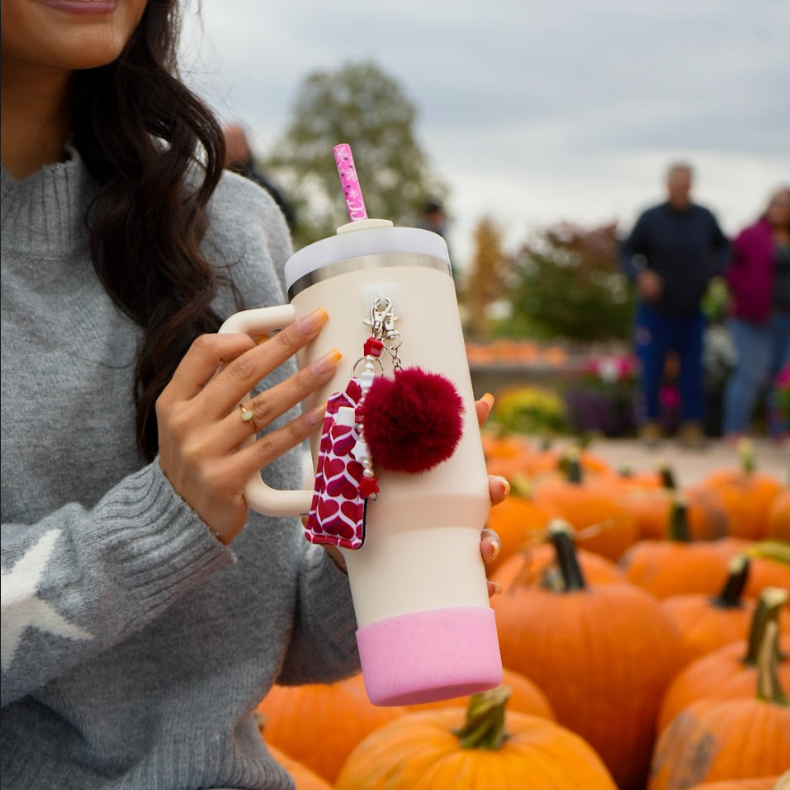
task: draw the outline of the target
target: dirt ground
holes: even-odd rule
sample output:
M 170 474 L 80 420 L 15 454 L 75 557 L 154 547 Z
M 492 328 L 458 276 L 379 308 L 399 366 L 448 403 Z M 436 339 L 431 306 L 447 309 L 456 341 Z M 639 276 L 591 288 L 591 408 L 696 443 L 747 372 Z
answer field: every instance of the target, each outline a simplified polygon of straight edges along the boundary
M 640 442 L 630 439 L 609 439 L 594 442 L 590 449 L 611 463 L 616 468 L 627 464 L 637 471 L 648 470 L 655 467 L 657 462 L 666 459 L 674 469 L 681 484 L 686 485 L 698 482 L 714 469 L 738 464 L 737 450 L 720 441 L 711 441 L 704 451 L 691 451 L 681 448 L 673 440 L 667 440 L 654 450 L 644 447 Z M 774 475 L 784 483 L 790 485 L 790 446 L 779 447 L 769 440 L 754 440 L 758 469 Z

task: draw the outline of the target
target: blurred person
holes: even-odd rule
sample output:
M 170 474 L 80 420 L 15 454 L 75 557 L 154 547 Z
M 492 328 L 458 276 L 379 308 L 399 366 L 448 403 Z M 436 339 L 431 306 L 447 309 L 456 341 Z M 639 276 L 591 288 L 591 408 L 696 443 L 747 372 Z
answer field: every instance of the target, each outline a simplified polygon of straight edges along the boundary
M 703 336 L 706 321 L 700 304 L 710 280 L 725 270 L 729 252 L 729 244 L 712 212 L 692 201 L 693 170 L 687 163 L 675 163 L 668 169 L 666 179 L 667 201 L 643 211 L 621 249 L 621 266 L 636 287 L 638 299 L 635 327 L 636 352 L 640 362 L 640 392 L 642 403 L 640 435 L 648 445 L 655 446 L 663 436 L 659 421 L 660 408 L 659 397 L 667 351 L 676 350 L 680 363 L 679 386 L 681 401 L 681 423 L 678 433 L 679 443 L 689 448 L 701 448 L 706 441 L 702 425 L 704 406 Z
M 423 229 L 433 232 L 441 236 L 449 246 L 447 237 L 448 219 L 446 211 L 442 202 L 438 199 L 432 198 L 425 203 L 421 217 L 416 226 Z M 455 265 L 452 265 L 452 274 L 457 290 L 461 288 L 460 275 Z M 452 254 L 449 259 L 452 261 Z
M 282 269 L 291 252 L 286 224 L 271 198 L 253 182 L 225 170 L 222 131 L 210 111 L 177 77 L 178 6 L 173 0 L 2 0 L 2 235 L 2 416 L 2 753 L 2 786 L 5 790 L 238 788 L 284 790 L 294 785 L 266 748 L 251 712 L 274 683 L 328 682 L 359 671 L 353 606 L 341 554 L 306 542 L 299 519 L 275 519 L 248 511 L 245 484 L 260 469 L 276 488 L 298 488 L 303 480 L 296 448 L 323 423 L 323 408 L 302 412 L 301 401 L 334 376 L 337 354 L 299 373 L 292 356 L 318 335 L 329 316 L 320 308 L 258 346 L 248 335 L 216 333 L 224 318 L 243 307 L 284 303 Z M 499 544 L 489 532 L 480 547 L 490 559 Z M 507 482 L 491 480 L 492 500 L 502 501 Z M 488 398 L 477 405 L 480 419 L 491 408 Z
M 272 197 L 284 215 L 289 228 L 293 233 L 296 223 L 296 216 L 293 208 L 284 196 L 262 172 L 256 164 L 245 130 L 240 124 L 228 124 L 223 127 L 223 133 L 225 141 L 225 167 L 255 182 L 265 189 Z
M 731 297 L 730 317 L 727 323 L 737 351 L 736 366 L 728 381 L 725 393 L 724 432 L 728 440 L 737 441 L 747 430 L 761 388 L 765 386 L 767 390 L 769 432 L 780 442 L 788 439 L 788 426 L 775 404 L 776 396 L 774 383 L 781 369 L 790 362 L 790 187 L 782 187 L 773 194 L 765 211 L 757 222 L 743 229 L 734 240 L 732 261 L 726 275 Z

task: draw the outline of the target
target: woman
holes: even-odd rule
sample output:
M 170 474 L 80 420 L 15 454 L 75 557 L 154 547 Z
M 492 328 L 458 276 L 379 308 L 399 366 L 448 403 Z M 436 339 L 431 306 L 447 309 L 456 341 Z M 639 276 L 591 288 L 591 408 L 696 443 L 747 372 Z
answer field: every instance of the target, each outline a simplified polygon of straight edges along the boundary
M 262 189 L 238 176 L 222 173 L 222 133 L 210 113 L 175 77 L 177 20 L 172 0 L 2 0 L 2 771 L 4 788 L 286 788 L 291 781 L 269 756 L 249 712 L 273 684 L 332 680 L 358 671 L 353 610 L 341 558 L 304 541 L 298 522 L 264 518 L 247 510 L 242 488 L 253 471 L 263 467 L 272 486 L 293 487 L 300 482 L 299 456 L 291 451 L 321 424 L 322 409 L 297 416 L 292 408 L 332 377 L 337 354 L 297 374 L 292 355 L 318 335 L 328 316 L 321 309 L 261 346 L 245 336 L 215 334 L 223 318 L 243 306 L 282 303 L 280 270 L 290 251 L 285 220 Z M 251 429 L 239 414 L 238 404 L 259 381 L 258 394 L 244 404 L 265 435 L 242 449 Z M 489 559 L 499 550 L 496 535 L 486 535 L 480 548 Z M 502 500 L 507 483 L 494 478 L 491 499 Z M 481 420 L 491 407 L 487 399 L 477 405 Z
M 737 364 L 728 382 L 725 394 L 725 436 L 733 442 L 746 432 L 761 387 L 767 384 L 769 391 L 769 430 L 778 441 L 786 441 L 788 428 L 777 409 L 773 405 L 775 396 L 773 383 L 782 367 L 790 361 L 790 188 L 784 187 L 775 192 L 760 220 L 742 231 L 733 243 L 733 258 L 727 274 L 732 300 L 729 326 L 737 351 Z

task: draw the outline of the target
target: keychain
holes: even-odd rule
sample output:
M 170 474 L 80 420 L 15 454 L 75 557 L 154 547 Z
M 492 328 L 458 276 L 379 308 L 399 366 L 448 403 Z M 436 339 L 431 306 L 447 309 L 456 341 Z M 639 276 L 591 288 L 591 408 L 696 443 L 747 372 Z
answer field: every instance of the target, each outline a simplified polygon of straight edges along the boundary
M 345 390 L 334 394 L 328 401 L 319 448 L 314 494 L 305 527 L 307 539 L 314 543 L 328 544 L 350 549 L 359 549 L 365 541 L 365 520 L 368 503 L 376 500 L 379 490 L 373 462 L 382 469 L 415 474 L 427 471 L 453 456 L 463 433 L 463 403 L 453 383 L 445 377 L 416 367 L 403 368 L 399 354 L 402 338 L 396 327 L 392 301 L 378 299 L 371 308 L 370 317 L 363 322 L 372 329 L 364 345 L 363 353 Z M 385 377 L 382 355 L 385 349 L 392 361 L 393 377 Z

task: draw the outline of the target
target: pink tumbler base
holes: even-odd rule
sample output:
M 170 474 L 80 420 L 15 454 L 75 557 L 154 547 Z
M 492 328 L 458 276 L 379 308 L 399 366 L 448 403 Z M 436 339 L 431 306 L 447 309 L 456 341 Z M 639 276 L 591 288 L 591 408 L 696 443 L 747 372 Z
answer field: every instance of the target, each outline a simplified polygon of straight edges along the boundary
M 393 617 L 372 623 L 359 629 L 356 633 L 367 694 L 373 704 L 381 706 L 416 704 L 454 698 L 495 688 L 502 683 L 502 667 L 493 609 L 479 607 L 453 607 L 417 612 Z

